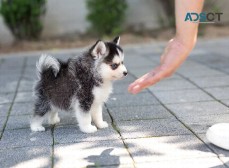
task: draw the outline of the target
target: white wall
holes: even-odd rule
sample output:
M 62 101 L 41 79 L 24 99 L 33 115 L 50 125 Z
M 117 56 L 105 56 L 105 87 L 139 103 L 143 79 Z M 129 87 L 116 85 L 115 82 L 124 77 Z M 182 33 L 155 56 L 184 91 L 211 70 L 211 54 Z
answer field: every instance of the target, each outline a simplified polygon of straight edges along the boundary
M 147 29 L 153 29 L 158 28 L 161 26 L 159 22 L 159 17 L 160 17 L 164 20 L 166 20 L 166 16 L 163 10 L 161 3 L 157 0 L 127 0 L 128 4 L 127 15 L 126 20 L 126 24 L 125 22 L 126 27 L 134 27 L 132 28 L 136 30 Z
M 61 35 L 68 33 L 68 34 L 75 33 L 85 33 L 88 26 L 89 25 L 85 18 L 87 14 L 86 5 L 84 0 L 48 0 L 47 3 L 47 11 L 44 20 L 44 24 L 43 37 L 49 37 Z
M 45 16 L 43 20 L 44 22 L 44 27 L 42 37 L 49 37 L 62 36 L 68 34 L 75 33 L 84 34 L 89 26 L 89 24 L 86 19 L 87 11 L 85 0 L 47 0 L 47 11 Z M 166 17 L 161 4 L 160 4 L 159 0 L 127 0 L 128 4 L 127 15 L 125 22 L 125 27 L 130 27 L 135 30 L 150 29 L 160 28 L 159 18 L 163 20 L 166 24 Z M 0 15 L 0 43 L 5 43 L 7 44 L 12 42 L 13 38 L 12 36 L 4 24 Z M 229 23 L 229 0 L 222 0 L 217 2 L 221 9 L 224 14 L 221 20 L 225 23 Z
M 67 34 L 76 33 L 81 34 L 85 33 L 90 25 L 86 19 L 87 11 L 85 0 L 65 0 L 67 1 L 59 0 L 47 0 L 47 9 L 45 17 L 43 18 L 44 26 L 42 37 L 52 37 L 59 36 Z M 161 7 L 160 3 L 156 0 L 152 1 L 153 0 L 127 0 L 128 3 L 127 16 L 125 23 L 125 27 L 131 27 L 136 30 L 143 29 L 152 29 L 160 27 L 158 20 L 158 15 L 165 16 Z M 0 19 L 0 43 L 3 43 L 7 41 L 12 41 L 12 37 L 9 32 L 4 25 L 3 27 L 3 23 Z
M 46 16 L 44 22 L 45 28 L 44 26 L 43 36 L 45 37 L 56 36 L 68 33 L 85 33 L 90 25 L 86 20 L 87 10 L 86 5 L 84 0 L 70 0 L 66 1 L 60 0 L 49 0 L 47 6 L 47 11 Z M 146 0 L 127 0 L 128 3 L 127 16 L 125 23 L 125 27 L 132 27 L 135 29 L 152 29 L 161 27 L 158 21 L 158 16 L 165 18 L 161 5 L 158 1 Z

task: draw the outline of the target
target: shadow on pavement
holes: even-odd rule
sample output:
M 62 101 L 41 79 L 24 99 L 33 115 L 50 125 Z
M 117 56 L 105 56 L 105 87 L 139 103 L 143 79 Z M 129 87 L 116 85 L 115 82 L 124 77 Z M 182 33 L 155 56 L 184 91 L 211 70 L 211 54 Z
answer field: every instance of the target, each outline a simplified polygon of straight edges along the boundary
M 99 166 L 102 166 L 100 165 L 101 159 L 106 159 L 108 163 L 110 159 L 111 160 L 112 160 L 116 163 L 118 163 L 114 166 L 113 167 L 115 168 L 116 167 L 118 168 L 120 164 L 120 156 L 112 155 L 111 153 L 114 149 L 112 148 L 110 148 L 105 150 L 99 155 L 93 155 L 89 156 L 86 158 L 85 158 L 88 162 L 93 163 L 93 165 L 87 166 L 87 168 Z

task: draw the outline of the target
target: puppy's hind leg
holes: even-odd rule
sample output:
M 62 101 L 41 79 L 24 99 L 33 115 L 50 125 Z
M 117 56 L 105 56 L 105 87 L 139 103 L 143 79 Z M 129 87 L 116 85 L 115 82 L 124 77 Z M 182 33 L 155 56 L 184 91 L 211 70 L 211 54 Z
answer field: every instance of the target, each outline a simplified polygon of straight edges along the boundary
M 30 123 L 30 127 L 32 131 L 45 131 L 45 129 L 42 125 L 43 122 L 48 112 L 52 111 L 51 110 L 49 103 L 47 101 L 37 100 L 35 104 L 34 114 L 32 118 Z

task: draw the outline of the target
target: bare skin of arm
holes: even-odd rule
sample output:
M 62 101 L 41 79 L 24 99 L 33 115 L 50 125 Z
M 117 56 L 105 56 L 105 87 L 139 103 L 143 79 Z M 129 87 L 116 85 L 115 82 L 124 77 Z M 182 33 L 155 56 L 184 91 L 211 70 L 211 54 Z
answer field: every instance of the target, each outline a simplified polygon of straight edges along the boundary
M 192 12 L 201 13 L 204 1 L 205 0 L 192 1 L 194 0 L 176 0 L 175 3 L 176 30 L 176 34 L 174 38 L 170 40 L 161 57 L 161 61 L 160 65 L 151 71 L 141 77 L 129 85 L 128 91 L 133 94 L 136 94 L 148 87 L 155 84 L 161 80 L 165 78 L 170 77 L 179 67 L 186 59 L 192 50 L 196 43 L 197 36 L 198 30 L 198 23 L 186 22 L 184 20 L 187 12 Z

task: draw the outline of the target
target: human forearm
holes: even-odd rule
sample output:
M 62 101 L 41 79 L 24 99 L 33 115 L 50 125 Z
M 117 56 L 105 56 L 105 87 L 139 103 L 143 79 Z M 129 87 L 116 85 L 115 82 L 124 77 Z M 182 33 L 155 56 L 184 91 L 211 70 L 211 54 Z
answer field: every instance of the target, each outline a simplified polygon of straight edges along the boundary
M 160 65 L 151 71 L 141 77 L 131 84 L 128 89 L 131 93 L 135 94 L 167 77 L 171 76 L 179 67 L 185 60 L 195 45 L 197 37 L 198 29 L 198 23 L 191 22 L 185 21 L 185 17 L 188 12 L 192 12 L 199 13 L 201 12 L 203 6 L 204 0 L 176 0 L 175 4 L 176 12 L 175 10 L 176 16 L 176 34 L 174 38 L 170 40 L 164 52 L 161 56 L 161 61 Z
M 204 2 L 204 0 L 176 0 L 175 3 L 175 8 L 176 26 L 176 34 L 175 38 L 190 51 L 191 51 L 194 46 L 195 45 L 198 31 L 198 25 L 200 24 L 196 23 L 187 21 L 185 23 L 185 18 L 187 13 L 190 12 L 194 12 L 199 14 L 202 10 Z

